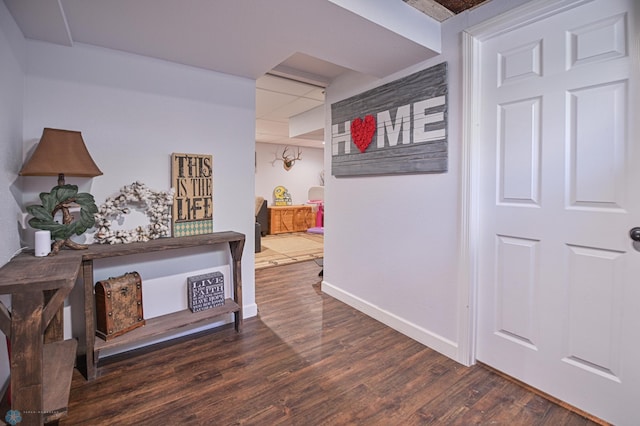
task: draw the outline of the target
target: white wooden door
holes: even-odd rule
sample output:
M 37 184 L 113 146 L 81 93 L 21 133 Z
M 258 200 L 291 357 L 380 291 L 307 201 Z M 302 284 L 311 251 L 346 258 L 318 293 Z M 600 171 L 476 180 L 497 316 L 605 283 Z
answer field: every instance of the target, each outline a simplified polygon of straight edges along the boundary
M 638 0 L 596 0 L 568 8 L 481 42 L 481 93 L 479 169 L 478 321 L 476 355 L 479 360 L 589 413 L 619 425 L 640 425 L 640 247 L 635 247 L 628 232 L 640 223 L 640 144 L 638 96 Z

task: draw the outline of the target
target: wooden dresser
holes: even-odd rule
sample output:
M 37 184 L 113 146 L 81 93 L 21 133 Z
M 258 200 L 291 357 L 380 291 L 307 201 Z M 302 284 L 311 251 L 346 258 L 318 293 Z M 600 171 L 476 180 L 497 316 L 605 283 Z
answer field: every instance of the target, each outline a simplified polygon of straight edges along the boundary
M 269 233 L 274 234 L 296 232 L 304 232 L 309 228 L 315 226 L 315 218 L 312 206 L 299 205 L 295 206 L 273 206 L 269 207 L 270 225 Z

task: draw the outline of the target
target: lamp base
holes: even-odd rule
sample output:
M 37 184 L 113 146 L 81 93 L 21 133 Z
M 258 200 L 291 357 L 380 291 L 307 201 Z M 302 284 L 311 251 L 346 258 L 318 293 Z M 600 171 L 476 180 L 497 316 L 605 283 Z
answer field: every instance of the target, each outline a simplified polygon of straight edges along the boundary
M 80 250 L 87 249 L 88 245 L 79 244 L 75 242 L 70 239 L 64 240 L 57 240 L 53 243 L 51 251 L 48 256 L 53 256 L 57 255 L 61 248 L 65 247 L 76 250 Z

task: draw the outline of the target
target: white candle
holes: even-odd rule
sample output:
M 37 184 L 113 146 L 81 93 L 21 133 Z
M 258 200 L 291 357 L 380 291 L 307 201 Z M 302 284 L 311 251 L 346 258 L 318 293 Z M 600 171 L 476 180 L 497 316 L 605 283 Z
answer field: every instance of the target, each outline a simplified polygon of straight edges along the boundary
M 46 230 L 35 231 L 35 256 L 41 257 L 46 256 L 51 252 L 51 235 L 50 231 Z

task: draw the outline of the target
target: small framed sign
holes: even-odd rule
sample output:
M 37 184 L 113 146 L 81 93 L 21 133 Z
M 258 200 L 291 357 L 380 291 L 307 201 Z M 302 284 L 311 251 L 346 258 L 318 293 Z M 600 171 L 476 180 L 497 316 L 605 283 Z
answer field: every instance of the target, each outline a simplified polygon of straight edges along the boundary
M 172 212 L 172 236 L 177 237 L 213 233 L 212 219 L 213 209 L 213 155 L 173 153 L 171 157 L 172 171 L 172 185 L 175 189 L 174 201 Z
M 224 305 L 225 301 L 224 286 L 224 275 L 220 272 L 212 272 L 205 274 L 189 277 L 187 278 L 188 300 L 189 309 L 193 312 L 198 312 L 215 307 Z

